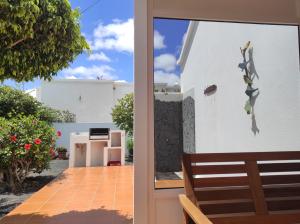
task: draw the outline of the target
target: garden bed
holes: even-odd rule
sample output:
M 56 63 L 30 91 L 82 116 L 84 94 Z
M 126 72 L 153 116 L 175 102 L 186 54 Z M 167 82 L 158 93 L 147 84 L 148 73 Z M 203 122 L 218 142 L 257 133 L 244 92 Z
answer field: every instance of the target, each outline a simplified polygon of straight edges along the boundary
M 25 181 L 24 186 L 23 192 L 22 192 L 18 194 L 14 194 L 5 190 L 0 183 L 0 217 L 4 216 L 32 195 L 32 194 L 40 189 L 55 178 L 68 167 L 68 160 L 54 160 L 50 162 L 50 169 L 45 171 L 40 174 L 35 174 L 33 173 L 28 176 Z

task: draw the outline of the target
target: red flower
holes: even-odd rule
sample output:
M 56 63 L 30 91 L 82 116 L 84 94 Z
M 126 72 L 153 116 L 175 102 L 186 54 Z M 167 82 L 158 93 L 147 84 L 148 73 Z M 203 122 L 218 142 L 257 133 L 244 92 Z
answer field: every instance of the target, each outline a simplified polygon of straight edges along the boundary
M 38 138 L 34 140 L 34 142 L 36 145 L 40 145 L 42 141 L 40 141 L 42 140 Z
M 12 142 L 16 142 L 17 141 L 17 137 L 14 135 L 10 136 L 11 143 Z
M 63 136 L 62 135 L 61 131 L 57 131 L 57 136 L 59 137 Z
M 30 144 L 25 144 L 24 148 L 25 148 L 26 151 L 29 151 L 30 150 L 32 145 Z

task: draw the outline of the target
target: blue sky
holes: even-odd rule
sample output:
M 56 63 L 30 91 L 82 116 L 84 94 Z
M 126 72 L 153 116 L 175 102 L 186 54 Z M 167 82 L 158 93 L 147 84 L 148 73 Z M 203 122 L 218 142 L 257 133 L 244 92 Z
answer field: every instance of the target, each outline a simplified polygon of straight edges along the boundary
M 92 48 L 92 53 L 89 55 L 85 53 L 79 56 L 68 68 L 61 71 L 56 78 L 81 79 L 95 79 L 100 76 L 103 79 L 121 80 L 129 82 L 133 82 L 133 44 L 134 30 L 133 26 L 134 4 L 133 0 L 70 0 L 72 8 L 78 8 L 82 11 L 86 10 L 80 18 L 81 30 Z M 188 22 L 181 20 L 170 20 L 156 19 L 154 22 L 155 35 L 154 36 L 155 48 L 154 52 L 155 62 L 155 76 L 158 82 L 168 82 L 172 84 L 178 81 L 179 68 L 175 65 L 179 55 L 183 37 L 187 29 Z M 19 84 L 7 80 L 5 84 L 26 89 L 30 89 L 40 86 L 40 80 L 34 80 L 36 81 Z
M 154 78 L 155 82 L 160 82 L 167 83 L 171 85 L 178 83 L 180 83 L 180 68 L 177 64 L 177 61 L 180 55 L 181 50 L 184 39 L 185 34 L 187 30 L 189 22 L 188 20 L 160 19 L 155 19 L 154 22 Z M 161 43 L 160 39 L 163 39 L 163 44 L 159 44 Z

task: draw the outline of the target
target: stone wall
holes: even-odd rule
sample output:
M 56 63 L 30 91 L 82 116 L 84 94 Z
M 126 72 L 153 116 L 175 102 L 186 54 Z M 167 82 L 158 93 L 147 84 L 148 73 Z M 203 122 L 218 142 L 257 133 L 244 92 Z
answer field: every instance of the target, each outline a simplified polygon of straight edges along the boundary
M 169 94 L 161 93 L 155 93 L 154 118 L 155 155 L 156 159 L 155 160 L 156 172 L 172 172 L 181 171 L 181 159 L 183 152 L 192 153 L 196 151 L 195 146 L 195 108 L 194 93 L 193 90 L 187 92 L 182 101 L 182 94 L 178 93 Z
M 196 152 L 195 145 L 195 103 L 194 99 L 190 96 L 187 96 L 182 102 L 182 112 L 183 132 L 183 144 L 184 152 L 190 153 L 194 153 Z
M 155 124 L 154 122 L 155 150 L 156 164 L 155 164 L 157 172 L 175 172 L 181 170 L 181 156 L 183 152 L 182 119 L 182 104 L 181 95 L 178 96 L 181 98 L 177 101 L 164 101 L 156 99 L 154 107 L 154 116 Z

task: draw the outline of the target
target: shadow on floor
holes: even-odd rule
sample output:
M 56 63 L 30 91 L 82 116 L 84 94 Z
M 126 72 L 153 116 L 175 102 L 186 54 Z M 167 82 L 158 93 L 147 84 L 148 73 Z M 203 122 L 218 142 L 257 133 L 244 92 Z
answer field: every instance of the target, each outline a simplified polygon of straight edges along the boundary
M 47 186 L 52 186 L 54 184 L 63 184 L 63 180 L 67 179 L 69 175 L 70 174 L 62 173 L 60 174 L 54 179 L 47 184 Z
M 34 193 L 38 191 L 43 187 L 50 182 L 53 182 L 54 179 L 66 169 L 67 169 L 69 164 L 68 160 L 52 160 L 50 163 L 50 169 L 45 170 L 41 173 L 35 173 L 31 172 L 24 182 L 22 191 L 17 194 L 12 193 L 4 183 L 0 184 L 0 218 L 10 212 L 15 208 L 22 203 L 27 199 Z M 65 177 L 61 177 L 62 180 Z
M 28 224 L 32 223 L 37 224 L 93 224 L 132 224 L 133 220 L 130 216 L 124 215 L 119 213 L 119 211 L 113 210 L 108 210 L 102 208 L 86 211 L 72 211 L 64 213 L 63 212 L 55 211 L 31 214 L 10 214 L 2 219 L 0 220 L 0 224 Z
M 0 191 L 0 218 L 5 215 L 7 214 L 19 205 L 28 198 L 34 193 L 38 191 L 47 184 L 54 180 L 56 178 L 53 176 L 31 176 L 26 178 L 23 184 L 23 188 L 20 192 L 16 193 L 11 193 L 13 192 L 9 191 L 8 187 L 3 187 L 4 191 Z

